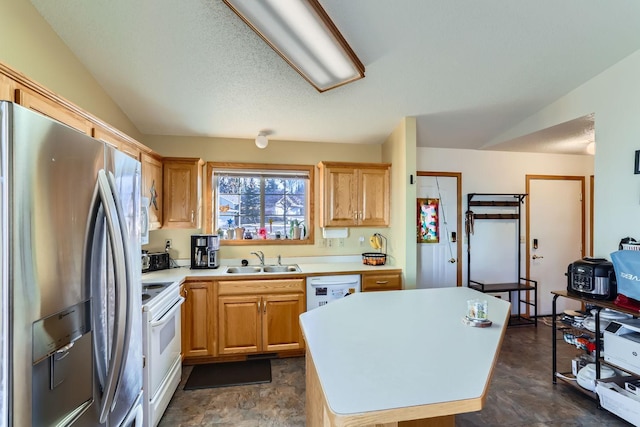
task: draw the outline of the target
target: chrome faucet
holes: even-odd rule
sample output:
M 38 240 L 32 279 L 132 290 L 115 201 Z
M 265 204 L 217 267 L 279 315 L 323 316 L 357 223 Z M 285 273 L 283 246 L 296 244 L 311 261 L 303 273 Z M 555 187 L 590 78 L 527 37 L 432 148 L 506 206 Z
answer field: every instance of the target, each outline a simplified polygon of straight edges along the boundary
M 277 257 L 277 265 L 282 265 L 281 262 L 281 257 L 280 253 Z
M 256 255 L 258 258 L 260 262 L 260 265 L 264 266 L 264 253 L 261 251 L 257 251 L 255 252 L 251 252 L 252 255 Z

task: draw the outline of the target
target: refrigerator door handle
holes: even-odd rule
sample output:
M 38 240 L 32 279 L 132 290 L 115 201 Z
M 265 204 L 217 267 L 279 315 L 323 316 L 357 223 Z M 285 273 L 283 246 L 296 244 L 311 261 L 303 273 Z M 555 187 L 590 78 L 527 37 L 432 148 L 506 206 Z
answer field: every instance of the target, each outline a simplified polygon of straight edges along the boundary
M 130 272 L 126 260 L 129 260 L 127 242 L 123 228 L 123 219 L 122 209 L 116 196 L 113 178 L 104 171 L 100 170 L 97 177 L 96 193 L 103 207 L 107 228 L 107 232 L 110 238 L 114 264 L 115 295 L 114 308 L 115 312 L 114 325 L 114 334 L 106 380 L 103 390 L 103 395 L 100 405 L 99 415 L 100 423 L 105 423 L 116 401 L 117 389 L 122 372 L 124 356 L 127 350 L 127 329 L 129 306 Z

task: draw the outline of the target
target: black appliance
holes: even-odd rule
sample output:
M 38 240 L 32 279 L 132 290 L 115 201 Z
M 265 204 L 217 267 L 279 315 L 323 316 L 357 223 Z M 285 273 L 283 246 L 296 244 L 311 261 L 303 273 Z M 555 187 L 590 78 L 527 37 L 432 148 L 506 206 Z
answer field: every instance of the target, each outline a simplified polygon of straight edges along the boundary
M 147 260 L 145 264 L 144 262 L 142 272 L 148 272 L 160 270 L 169 269 L 170 267 L 170 258 L 168 253 L 164 252 L 158 252 L 154 253 L 147 253 L 146 256 Z
M 585 297 L 604 300 L 612 300 L 616 298 L 617 294 L 617 289 L 614 269 L 612 263 L 603 258 L 592 258 L 586 257 L 582 259 L 575 261 L 568 266 L 567 277 L 567 288 L 568 292 Z
M 217 235 L 203 234 L 191 235 L 191 269 L 214 269 L 219 267 L 219 258 L 218 254 L 219 248 L 219 236 Z

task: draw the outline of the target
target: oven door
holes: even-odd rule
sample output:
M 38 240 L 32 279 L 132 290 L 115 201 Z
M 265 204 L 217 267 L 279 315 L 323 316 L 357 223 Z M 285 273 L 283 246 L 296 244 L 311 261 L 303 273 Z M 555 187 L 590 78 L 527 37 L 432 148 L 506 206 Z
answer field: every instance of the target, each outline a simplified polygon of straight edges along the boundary
M 169 305 L 166 311 L 161 312 L 157 318 L 152 318 L 148 325 L 148 341 L 147 345 L 149 350 L 147 357 L 147 370 L 149 378 L 149 391 L 148 400 L 153 400 L 165 378 L 170 372 L 176 360 L 180 358 L 181 348 L 181 316 L 180 307 L 185 300 L 183 297 L 178 297 L 173 303 Z

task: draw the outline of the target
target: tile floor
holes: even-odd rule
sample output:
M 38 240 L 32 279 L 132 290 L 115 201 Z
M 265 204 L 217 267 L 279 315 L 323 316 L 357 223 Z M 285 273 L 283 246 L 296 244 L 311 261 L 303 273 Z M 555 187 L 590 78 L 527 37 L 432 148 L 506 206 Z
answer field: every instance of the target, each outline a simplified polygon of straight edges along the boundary
M 503 344 L 484 409 L 478 412 L 458 415 L 455 422 L 458 427 L 493 426 L 562 427 L 578 426 L 609 427 L 631 425 L 597 407 L 596 402 L 583 394 L 561 383 L 554 386 L 551 380 L 551 328 L 540 321 L 537 328 L 528 326 L 508 329 Z M 183 387 L 192 367 L 186 366 L 183 371 L 183 379 L 160 423 L 161 427 L 213 426 L 254 427 L 303 427 L 305 423 L 305 407 L 304 358 L 272 359 L 272 383 L 209 389 L 184 391 Z M 575 354 L 575 348 L 559 341 L 559 354 L 565 362 Z

